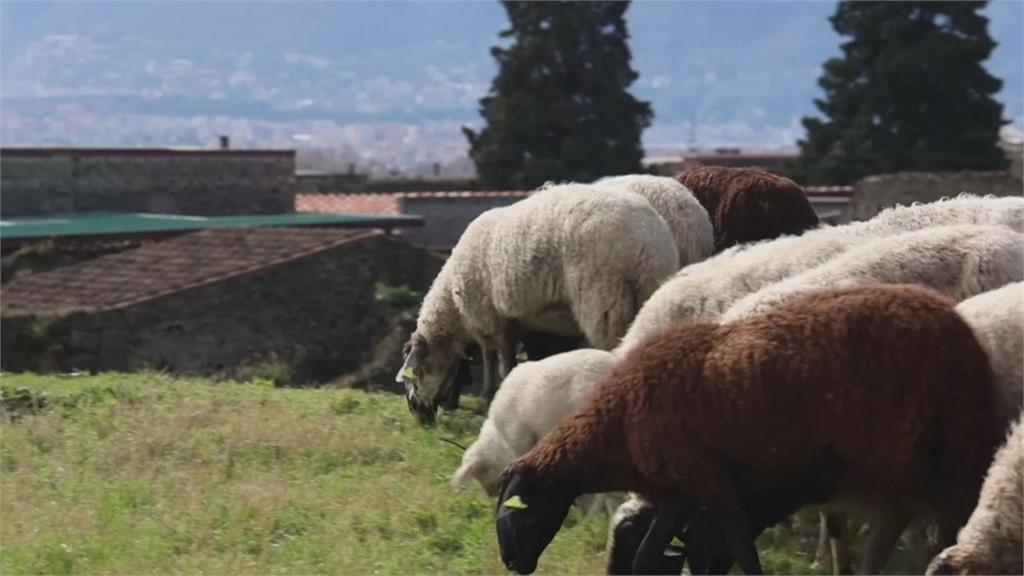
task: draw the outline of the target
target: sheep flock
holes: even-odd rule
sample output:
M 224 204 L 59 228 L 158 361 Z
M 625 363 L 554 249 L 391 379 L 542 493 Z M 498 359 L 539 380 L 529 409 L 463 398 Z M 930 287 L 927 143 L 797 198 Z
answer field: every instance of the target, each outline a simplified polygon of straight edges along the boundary
M 706 167 L 672 178 L 644 175 L 609 177 L 594 183 L 548 183 L 519 202 L 483 213 L 467 228 L 426 295 L 396 379 L 405 386 L 409 409 L 419 422 L 431 423 L 439 406 L 457 410 L 457 393 L 471 355 L 481 364 L 481 431 L 450 480 L 458 490 L 478 484 L 495 502 L 494 521 L 501 559 L 509 571 L 532 574 L 572 506 L 608 518 L 607 566 L 608 574 L 763 573 L 755 538 L 801 510 L 816 511 L 833 573 L 880 574 L 901 535 L 914 547 L 918 574 L 1023 574 L 1024 557 L 1024 197 L 994 197 L 965 192 L 955 198 L 888 208 L 869 220 L 832 226 L 820 223 L 799 184 L 759 169 Z

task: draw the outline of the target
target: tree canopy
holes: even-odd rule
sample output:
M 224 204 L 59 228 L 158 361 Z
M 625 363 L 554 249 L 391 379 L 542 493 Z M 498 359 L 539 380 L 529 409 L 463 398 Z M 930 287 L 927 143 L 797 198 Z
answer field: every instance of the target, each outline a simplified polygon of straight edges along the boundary
M 988 33 L 988 19 L 980 13 L 986 2 L 966 1 L 933 2 L 903 1 L 899 2 L 840 2 L 831 22 L 837 33 L 849 38 L 841 47 L 843 56 L 827 60 L 819 83 L 826 96 L 814 102 L 825 118 L 810 117 L 802 119 L 808 136 L 799 142 L 802 157 L 791 166 L 790 174 L 805 184 L 849 184 L 866 175 L 902 171 L 1002 170 L 1008 163 L 998 144 L 1004 106 L 993 98 L 1003 84 L 982 66 L 996 45 Z
M 479 103 L 486 126 L 479 132 L 464 128 L 479 177 L 485 186 L 499 188 L 533 188 L 549 180 L 590 181 L 604 175 L 640 172 L 643 153 L 639 137 L 654 115 L 649 104 L 633 97 L 626 89 L 639 77 L 632 67 L 624 14 L 629 2 L 524 2 L 502 1 L 511 25 L 499 35 L 511 42 L 490 50 L 500 68 L 489 92 Z

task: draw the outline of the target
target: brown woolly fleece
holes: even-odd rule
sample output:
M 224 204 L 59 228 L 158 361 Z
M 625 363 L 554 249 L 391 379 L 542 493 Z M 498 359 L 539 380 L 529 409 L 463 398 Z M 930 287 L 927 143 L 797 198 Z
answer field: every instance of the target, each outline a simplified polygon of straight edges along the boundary
M 571 494 L 634 490 L 654 502 L 683 501 L 732 509 L 779 508 L 774 493 L 791 509 L 843 495 L 892 498 L 925 506 L 961 526 L 972 510 L 988 466 L 1001 439 L 994 408 L 992 372 L 985 353 L 949 299 L 920 286 L 890 285 L 817 292 L 764 315 L 732 324 L 676 326 L 654 336 L 630 352 L 599 386 L 586 404 L 513 465 L 513 472 L 525 473 L 550 490 Z
M 712 166 L 694 168 L 678 175 L 676 179 L 690 190 L 709 214 L 715 231 L 715 248 L 719 251 L 735 244 L 775 238 L 784 235 L 798 235 L 819 225 L 819 220 L 800 186 L 790 179 L 773 174 L 761 169 Z

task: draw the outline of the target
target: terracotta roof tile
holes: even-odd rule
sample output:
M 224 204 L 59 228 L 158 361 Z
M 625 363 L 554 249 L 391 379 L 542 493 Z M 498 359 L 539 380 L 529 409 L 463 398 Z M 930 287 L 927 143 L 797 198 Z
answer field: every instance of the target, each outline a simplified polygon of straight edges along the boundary
M 298 228 L 225 228 L 201 231 L 50 271 L 14 279 L 4 286 L 2 292 L 2 309 L 4 314 L 18 314 L 118 308 L 190 288 L 259 270 L 379 233 L 353 230 Z
M 453 198 L 484 198 L 505 197 L 526 198 L 530 192 L 526 191 L 415 191 L 411 192 L 349 193 L 329 194 L 296 194 L 295 212 L 306 213 L 371 214 L 398 214 L 402 212 L 401 199 Z
M 295 212 L 306 213 L 336 213 L 359 214 L 381 214 L 388 215 L 400 213 L 398 197 L 392 194 L 359 194 L 296 194 L 295 203 Z

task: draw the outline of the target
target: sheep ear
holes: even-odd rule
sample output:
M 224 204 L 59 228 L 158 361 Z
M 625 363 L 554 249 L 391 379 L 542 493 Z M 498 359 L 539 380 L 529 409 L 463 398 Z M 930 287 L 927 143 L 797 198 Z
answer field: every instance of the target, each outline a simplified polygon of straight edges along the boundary
M 502 503 L 502 507 L 503 506 L 507 508 L 519 510 L 528 508 L 528 505 L 523 501 L 519 495 L 513 495 Z
M 520 472 L 514 472 L 507 467 L 502 476 L 500 483 L 499 494 L 497 502 L 497 510 L 499 514 L 504 509 L 514 511 L 528 509 L 528 502 L 523 499 L 525 495 L 530 493 L 528 481 L 526 475 Z
M 412 354 L 408 354 L 405 358 L 402 366 L 396 375 L 395 382 L 402 383 L 414 382 L 417 378 L 415 369 L 418 364 Z

